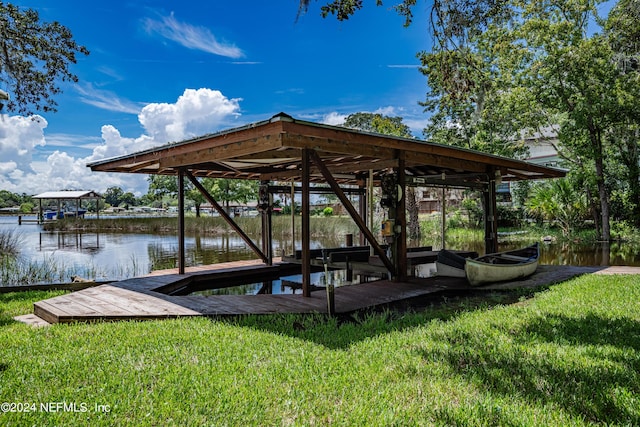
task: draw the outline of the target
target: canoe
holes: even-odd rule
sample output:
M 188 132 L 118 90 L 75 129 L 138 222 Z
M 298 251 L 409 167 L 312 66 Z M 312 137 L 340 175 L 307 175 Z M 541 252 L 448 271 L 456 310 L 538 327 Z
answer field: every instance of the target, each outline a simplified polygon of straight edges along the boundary
M 465 270 L 468 281 L 473 286 L 517 279 L 527 277 L 533 274 L 536 270 L 538 265 L 539 251 L 539 246 L 537 242 L 536 244 L 524 248 L 515 250 L 489 254 L 473 259 L 468 259 L 465 265 Z
M 454 277 L 462 278 L 466 277 L 465 268 L 466 258 L 463 257 L 451 251 L 443 249 L 437 253 L 436 268 L 437 276 Z

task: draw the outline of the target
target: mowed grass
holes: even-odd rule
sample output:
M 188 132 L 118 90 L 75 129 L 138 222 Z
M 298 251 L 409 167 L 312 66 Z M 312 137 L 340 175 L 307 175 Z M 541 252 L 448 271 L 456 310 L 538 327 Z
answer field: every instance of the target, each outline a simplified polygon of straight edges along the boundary
M 640 276 L 585 276 L 518 298 L 497 295 L 489 299 L 455 299 L 418 312 L 388 312 L 362 315 L 346 321 L 317 316 L 252 316 L 222 320 L 200 318 L 160 321 L 56 325 L 38 329 L 11 321 L 13 315 L 30 312 L 32 302 L 54 294 L 0 294 L 0 402 L 36 403 L 36 411 L 0 413 L 0 425 L 146 426 L 347 425 L 387 426 L 392 425 L 525 426 L 640 425 Z M 42 411 L 40 403 L 65 402 L 68 406 L 53 412 Z

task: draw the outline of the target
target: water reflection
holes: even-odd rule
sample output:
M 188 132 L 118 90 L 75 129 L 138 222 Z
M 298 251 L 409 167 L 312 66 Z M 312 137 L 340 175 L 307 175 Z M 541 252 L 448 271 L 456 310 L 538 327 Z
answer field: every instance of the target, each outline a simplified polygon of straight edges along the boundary
M 41 232 L 39 235 L 39 243 L 38 250 L 41 252 L 60 250 L 66 251 L 81 252 L 89 254 L 94 254 L 98 252 L 102 249 L 100 242 L 100 233 L 83 233 Z
M 302 294 L 302 275 L 283 276 L 280 279 L 231 287 L 216 289 L 210 289 L 202 290 L 191 293 L 191 295 L 202 295 L 206 296 L 215 295 L 247 295 L 270 294 Z M 321 272 L 311 273 L 311 292 L 320 291 L 325 292 L 327 284 L 333 284 L 335 287 L 346 286 L 357 283 L 357 281 L 347 281 L 346 270 L 331 270 L 327 272 Z
M 120 279 L 145 274 L 153 270 L 177 267 L 178 240 L 176 235 L 148 234 L 44 232 L 38 224 L 18 224 L 17 217 L 0 217 L 0 229 L 8 229 L 19 233 L 21 241 L 20 250 L 22 259 L 57 263 L 78 273 L 83 269 L 91 270 L 86 274 L 95 274 L 98 279 Z M 623 265 L 640 266 L 640 247 L 627 243 L 596 244 L 568 243 L 557 243 L 541 244 L 541 264 L 589 266 Z M 185 255 L 187 266 L 205 265 L 238 260 L 256 259 L 255 255 L 236 234 L 220 236 L 191 235 L 186 237 Z M 447 249 L 469 250 L 484 253 L 484 241 L 447 241 Z M 344 246 L 344 235 L 330 238 L 315 238 L 311 243 L 311 248 L 330 247 Z M 280 257 L 284 252 L 291 253 L 293 243 L 287 237 L 275 236 L 273 254 Z M 534 241 L 525 238 L 517 242 L 499 243 L 500 250 L 508 250 L 528 245 Z M 421 241 L 418 245 L 433 245 L 437 251 L 437 242 Z M 280 284 L 274 283 L 273 292 L 279 292 Z M 301 241 L 295 241 L 295 249 L 301 249 Z M 254 238 L 255 243 L 261 248 L 260 238 Z

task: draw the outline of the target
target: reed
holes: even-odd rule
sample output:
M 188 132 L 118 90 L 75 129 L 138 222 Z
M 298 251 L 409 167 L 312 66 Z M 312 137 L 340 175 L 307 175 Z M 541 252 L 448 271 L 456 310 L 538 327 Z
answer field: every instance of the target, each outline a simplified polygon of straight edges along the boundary
M 78 276 L 92 280 L 116 280 L 139 276 L 147 273 L 133 256 L 130 265 L 120 265 L 111 269 L 105 269 L 92 263 L 80 266 L 74 264 L 70 265 L 53 256 L 46 256 L 39 260 L 27 260 L 18 255 L 14 257 L 0 256 L 0 286 L 23 285 L 45 283 L 67 283 L 71 281 L 72 276 Z
M 22 240 L 20 233 L 14 229 L 10 229 L 8 230 L 0 230 L 0 257 L 10 256 L 11 257 L 18 255 Z
M 114 218 L 83 220 L 70 219 L 47 222 L 42 227 L 48 231 L 72 231 L 134 233 L 165 234 L 177 233 L 178 222 L 176 217 L 145 217 L 143 218 Z M 357 232 L 357 226 L 349 217 L 333 216 L 331 217 L 312 217 L 310 220 L 312 236 L 322 236 L 341 235 Z M 212 235 L 221 235 L 235 232 L 221 217 L 195 217 L 187 216 L 185 220 L 185 232 L 189 234 Z M 262 228 L 262 219 L 258 217 L 239 217 L 234 219 L 244 232 L 252 236 L 260 236 Z M 283 215 L 272 216 L 272 224 L 273 234 L 279 236 L 288 236 L 292 235 L 291 217 Z M 295 232 L 298 236 L 301 231 L 301 217 L 295 217 Z

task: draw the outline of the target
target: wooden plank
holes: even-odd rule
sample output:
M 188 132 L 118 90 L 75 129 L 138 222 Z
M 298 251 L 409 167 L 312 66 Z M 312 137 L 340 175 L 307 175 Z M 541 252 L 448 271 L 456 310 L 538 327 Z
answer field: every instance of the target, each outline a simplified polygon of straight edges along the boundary
M 62 311 L 57 306 L 50 304 L 48 300 L 47 300 L 34 303 L 34 314 L 49 323 L 59 323 L 60 316 L 64 316 L 66 312 Z
M 38 302 L 34 304 L 34 314 L 50 323 L 60 323 L 72 321 L 77 318 L 90 319 L 96 319 L 101 317 L 101 314 L 96 310 L 77 302 L 73 299 L 68 298 L 68 296 L 59 296 L 48 300 L 44 303 Z
M 34 314 L 25 314 L 27 315 L 15 316 L 13 320 L 27 324 L 34 327 L 40 327 L 49 326 L 52 324 L 39 317 Z
M 110 301 L 102 299 L 103 294 L 100 290 L 92 292 L 77 292 L 67 295 L 68 300 L 71 300 L 75 303 L 83 306 L 92 311 L 94 311 L 100 315 L 105 317 L 116 316 L 135 316 L 136 312 L 115 305 Z
M 93 290 L 99 290 L 103 295 L 101 298 L 127 310 L 135 311 L 141 315 L 160 315 L 183 316 L 198 315 L 199 313 L 171 302 L 152 296 L 107 285 L 101 288 L 93 288 Z
M 221 144 L 196 147 L 186 147 L 174 153 L 160 157 L 160 168 L 167 168 L 188 167 L 202 163 L 208 162 L 212 162 L 265 152 L 282 147 L 281 134 L 273 135 L 267 134 L 260 136 L 232 143 Z

